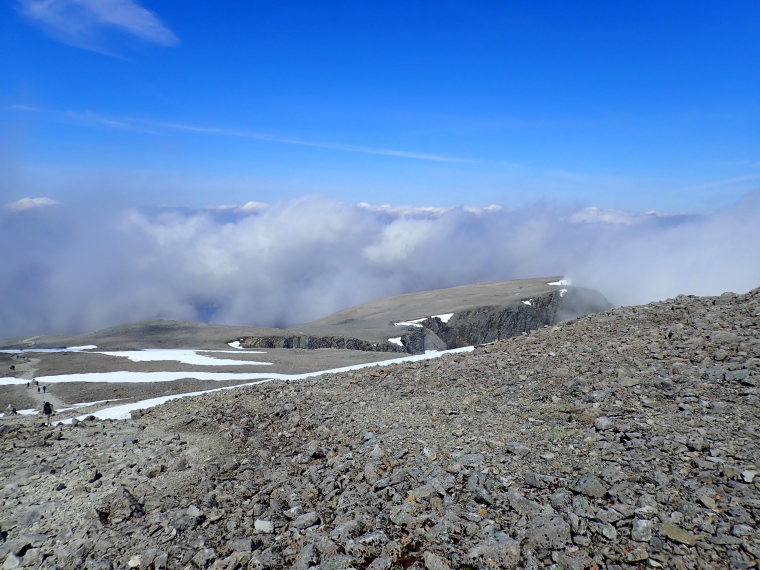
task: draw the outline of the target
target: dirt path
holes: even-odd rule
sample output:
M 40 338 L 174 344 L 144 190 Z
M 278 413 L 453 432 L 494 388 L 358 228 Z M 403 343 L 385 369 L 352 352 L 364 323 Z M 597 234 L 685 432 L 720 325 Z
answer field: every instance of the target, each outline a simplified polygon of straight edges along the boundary
M 49 401 L 55 409 L 66 407 L 66 403 L 54 394 L 47 390 L 43 391 L 43 385 L 39 386 L 39 392 L 37 391 L 38 387 L 33 384 L 33 381 L 37 372 L 40 359 L 32 357 L 27 357 L 22 360 L 18 360 L 15 364 L 16 370 L 21 378 L 27 379 L 32 385 L 27 389 L 31 397 L 40 403 L 37 407 L 41 409 L 44 402 Z

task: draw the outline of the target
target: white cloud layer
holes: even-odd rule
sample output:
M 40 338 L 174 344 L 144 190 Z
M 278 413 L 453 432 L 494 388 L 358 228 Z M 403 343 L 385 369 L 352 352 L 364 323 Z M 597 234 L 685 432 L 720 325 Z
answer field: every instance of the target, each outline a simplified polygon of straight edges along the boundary
M 570 276 L 575 285 L 597 288 L 616 304 L 642 303 L 679 294 L 718 294 L 726 290 L 745 291 L 760 285 L 760 190 L 733 207 L 707 216 L 640 215 L 539 205 L 518 209 L 400 209 L 348 204 L 321 198 L 307 198 L 284 203 L 239 209 L 106 211 L 81 204 L 0 213 L 0 251 L 5 269 L 0 273 L 0 338 L 28 334 L 87 331 L 119 323 L 154 318 L 281 326 L 308 322 L 342 308 L 384 296 L 478 282 L 561 274 Z
M 40 27 L 55 39 L 80 47 L 97 51 L 103 51 L 102 32 L 116 30 L 150 43 L 168 46 L 178 43 L 178 38 L 156 15 L 133 0 L 18 0 L 19 11 L 34 24 Z

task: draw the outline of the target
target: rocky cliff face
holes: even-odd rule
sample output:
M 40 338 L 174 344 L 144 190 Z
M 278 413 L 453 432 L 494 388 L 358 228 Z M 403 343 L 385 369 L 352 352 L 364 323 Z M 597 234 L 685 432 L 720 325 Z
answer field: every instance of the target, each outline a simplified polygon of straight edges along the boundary
M 342 349 L 385 352 L 406 352 L 403 346 L 388 342 L 375 343 L 357 338 L 336 336 L 295 335 L 283 336 L 272 335 L 268 336 L 262 336 L 244 337 L 239 340 L 241 347 L 250 349 L 254 348 L 317 349 Z
M 611 305 L 602 295 L 592 290 L 581 288 L 570 288 L 566 290 L 558 290 L 517 304 L 506 306 L 487 306 L 456 313 L 445 323 L 436 317 L 425 320 L 421 324 L 423 328 L 413 331 L 402 336 L 402 342 L 409 353 L 420 353 L 426 350 L 441 350 L 482 344 L 516 336 L 543 326 L 555 324 L 564 320 L 610 309 Z
M 543 326 L 555 324 L 567 319 L 610 309 L 611 305 L 601 294 L 585 288 L 569 288 L 565 290 L 558 290 L 533 298 L 527 303 L 522 302 L 503 306 L 485 306 L 457 312 L 445 324 L 440 318 L 434 317 L 424 320 L 416 327 L 408 327 L 400 335 L 402 346 L 388 342 L 373 342 L 352 337 L 307 335 L 257 336 L 238 339 L 243 348 L 298 348 L 307 349 L 330 348 L 409 353 L 416 354 L 429 350 L 443 350 L 492 342 L 499 339 L 510 338 Z

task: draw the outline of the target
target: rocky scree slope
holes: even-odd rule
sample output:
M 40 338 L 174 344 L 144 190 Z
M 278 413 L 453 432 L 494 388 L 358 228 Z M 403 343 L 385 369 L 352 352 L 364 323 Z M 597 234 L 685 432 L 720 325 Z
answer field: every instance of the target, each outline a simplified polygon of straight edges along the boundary
M 315 569 L 582 568 L 757 568 L 760 557 L 760 388 L 760 289 L 744 295 L 727 294 L 713 298 L 683 297 L 639 307 L 619 308 L 435 360 L 335 374 L 293 383 L 277 382 L 168 403 L 124 422 L 92 420 L 46 429 L 35 418 L 18 418 L 1 423 L 2 568 L 272 568 Z

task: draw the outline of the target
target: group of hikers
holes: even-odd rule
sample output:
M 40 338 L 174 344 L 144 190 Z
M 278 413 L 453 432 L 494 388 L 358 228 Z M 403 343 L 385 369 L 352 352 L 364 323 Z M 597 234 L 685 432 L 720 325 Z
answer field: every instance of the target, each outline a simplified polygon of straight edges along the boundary
M 44 401 L 42 409 L 42 413 L 46 416 L 46 425 L 51 425 L 52 417 L 54 410 L 52 404 L 48 401 Z M 33 378 L 30 382 L 27 382 L 27 388 L 36 387 L 38 393 L 47 393 L 47 388 L 44 384 L 41 388 L 37 379 Z M 9 415 L 17 415 L 18 413 L 16 406 L 12 404 L 8 404 L 6 411 Z
M 38 393 L 43 392 L 41 393 L 46 393 L 46 384 L 41 387 L 39 386 L 39 382 L 34 377 L 31 382 L 27 382 L 27 388 L 34 387 L 36 387 Z

